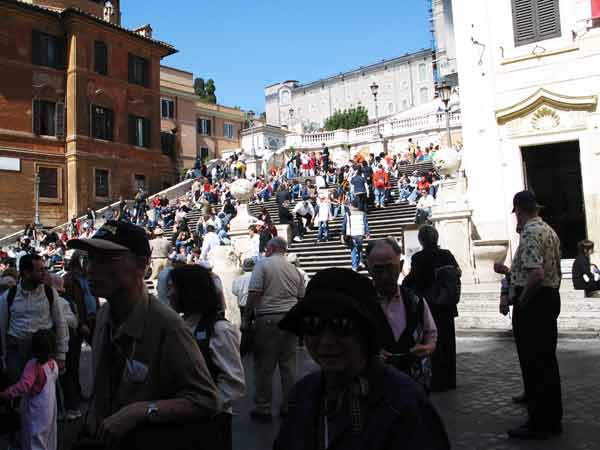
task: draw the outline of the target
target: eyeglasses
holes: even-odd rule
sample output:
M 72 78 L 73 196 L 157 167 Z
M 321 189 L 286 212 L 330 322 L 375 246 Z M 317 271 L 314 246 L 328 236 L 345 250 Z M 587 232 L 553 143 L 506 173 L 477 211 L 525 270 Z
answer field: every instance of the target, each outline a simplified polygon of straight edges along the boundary
M 354 334 L 357 328 L 357 324 L 355 320 L 351 318 L 342 316 L 334 317 L 306 316 L 303 320 L 302 329 L 305 335 L 312 336 L 317 336 L 322 334 L 327 327 L 334 335 L 340 337 L 348 337 Z

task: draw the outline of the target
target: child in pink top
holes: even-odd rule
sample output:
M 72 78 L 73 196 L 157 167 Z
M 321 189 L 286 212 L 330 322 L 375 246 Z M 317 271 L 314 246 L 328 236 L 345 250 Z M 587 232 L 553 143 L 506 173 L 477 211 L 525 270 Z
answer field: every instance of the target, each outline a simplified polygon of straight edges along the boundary
M 0 400 L 11 400 L 22 396 L 21 407 L 21 450 L 57 450 L 57 420 L 56 381 L 58 377 L 58 367 L 56 362 L 52 359 L 54 338 L 51 330 L 40 330 L 32 336 L 32 358 L 26 365 L 20 380 L 0 394 Z

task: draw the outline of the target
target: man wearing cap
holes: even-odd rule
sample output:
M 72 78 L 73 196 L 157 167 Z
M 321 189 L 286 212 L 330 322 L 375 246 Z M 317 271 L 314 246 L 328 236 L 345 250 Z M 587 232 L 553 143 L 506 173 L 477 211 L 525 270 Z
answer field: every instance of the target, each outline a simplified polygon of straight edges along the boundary
M 314 206 L 307 200 L 303 200 L 305 201 L 298 202 L 293 209 L 293 213 L 295 214 L 298 225 L 298 231 L 301 238 L 305 235 L 306 229 L 312 226 L 312 222 L 315 215 Z M 303 222 L 306 221 L 306 224 Z
M 450 446 L 444 426 L 437 412 L 419 388 L 404 374 L 384 364 L 378 356 L 380 349 L 380 323 L 374 316 L 377 306 L 373 286 L 369 279 L 348 269 L 330 268 L 317 273 L 308 284 L 304 300 L 296 305 L 279 323 L 280 328 L 303 337 L 309 354 L 321 369 L 308 375 L 298 382 L 290 395 L 289 415 L 282 424 L 273 446 L 274 450 L 311 450 L 330 449 L 334 450 L 357 449 L 380 450 L 402 449 L 407 450 L 447 450 Z
M 251 413 L 251 419 L 269 422 L 272 418 L 271 406 L 273 383 L 273 373 L 278 365 L 282 387 L 282 403 L 280 409 L 282 415 L 287 414 L 287 396 L 296 379 L 296 362 L 297 340 L 295 336 L 278 328 L 277 323 L 304 295 L 304 279 L 297 269 L 286 260 L 287 243 L 283 238 L 275 237 L 267 244 L 266 258 L 259 260 L 252 273 L 248 289 L 249 291 L 243 328 L 248 329 L 251 319 L 255 316 L 255 337 L 254 358 L 255 380 L 255 408 Z
M 156 228 L 153 233 L 155 237 L 150 243 L 152 254 L 151 253 L 152 265 L 152 272 L 150 280 L 156 280 L 161 272 L 167 265 L 168 259 L 172 246 L 171 241 L 164 236 L 164 232 L 162 228 Z
M 533 193 L 529 191 L 521 191 L 513 197 L 513 211 L 517 219 L 517 226 L 522 230 L 519 244 L 513 259 L 511 271 L 511 290 L 510 295 L 514 300 L 514 332 L 520 351 L 525 390 L 528 405 L 529 419 L 524 425 L 508 432 L 510 437 L 522 439 L 543 439 L 562 432 L 562 406 L 560 374 L 556 356 L 557 336 L 557 321 L 560 311 L 560 296 L 559 289 L 562 276 L 560 266 L 560 241 L 554 230 L 538 216 L 540 208 Z
M 149 447 L 152 441 L 152 448 L 208 448 L 199 443 L 198 427 L 219 411 L 217 391 L 203 358 L 192 335 L 177 314 L 148 294 L 143 280 L 151 252 L 144 229 L 125 222 L 109 221 L 102 226 L 90 240 L 69 240 L 68 247 L 87 251 L 88 257 L 86 267 L 92 291 L 96 296 L 104 298 L 108 301 L 98 312 L 93 341 L 94 400 L 91 406 L 91 420 L 88 424 L 96 433 L 96 437 L 110 447 L 134 448 Z
M 242 264 L 242 269 L 244 273 L 232 281 L 232 293 L 237 297 L 238 301 L 238 305 L 240 309 L 241 316 L 244 317 L 246 305 L 247 304 L 248 292 L 249 283 L 252 275 L 252 272 L 255 266 L 255 261 L 251 258 L 245 258 Z

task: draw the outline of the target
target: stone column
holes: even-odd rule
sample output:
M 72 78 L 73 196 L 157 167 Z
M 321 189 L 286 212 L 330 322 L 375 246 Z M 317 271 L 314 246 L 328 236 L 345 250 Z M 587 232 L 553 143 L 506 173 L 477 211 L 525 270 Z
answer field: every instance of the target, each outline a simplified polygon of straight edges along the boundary
M 66 91 L 66 131 L 65 135 L 66 147 L 65 145 L 67 168 L 67 214 L 69 219 L 74 215 L 79 215 L 80 204 L 79 201 L 79 179 L 76 143 L 77 129 L 77 117 L 79 112 L 78 103 L 78 88 L 77 55 L 77 36 L 74 32 L 70 32 L 68 36 L 68 59 Z

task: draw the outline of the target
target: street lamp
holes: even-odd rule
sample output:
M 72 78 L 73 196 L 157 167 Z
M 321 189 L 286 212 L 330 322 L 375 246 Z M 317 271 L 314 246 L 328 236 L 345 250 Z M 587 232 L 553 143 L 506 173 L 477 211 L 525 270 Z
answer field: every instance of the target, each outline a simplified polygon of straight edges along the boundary
M 292 121 L 294 114 L 294 110 L 292 106 L 289 110 L 289 117 L 288 130 L 291 131 L 292 131 Z
M 448 137 L 448 146 L 452 148 L 452 142 L 450 126 L 450 115 L 449 102 L 451 98 L 452 92 L 452 87 L 445 82 L 443 82 L 438 88 L 438 94 L 440 99 L 443 103 L 445 107 L 446 122 L 446 126 Z
M 34 221 L 36 228 L 41 224 L 40 213 L 40 180 L 39 171 L 36 171 L 34 178 L 35 190 L 35 214 Z
M 251 138 L 252 140 L 251 155 L 254 160 L 256 156 L 256 152 L 254 144 L 254 130 L 253 132 L 254 124 L 254 119 L 255 115 L 254 111 L 250 110 L 247 114 L 248 119 L 251 131 Z
M 381 136 L 379 125 L 378 109 L 377 96 L 379 87 L 377 83 L 373 81 L 373 83 L 370 87 L 374 99 L 375 115 L 377 129 L 377 133 L 378 137 L 382 137 Z

